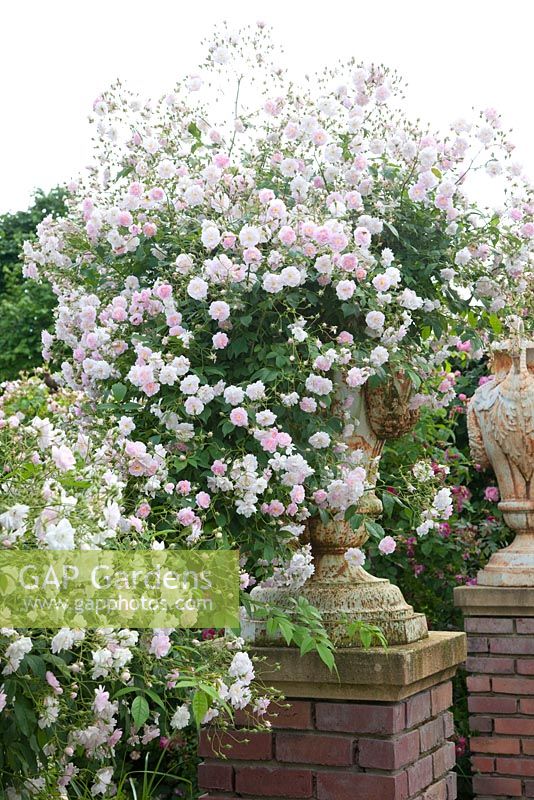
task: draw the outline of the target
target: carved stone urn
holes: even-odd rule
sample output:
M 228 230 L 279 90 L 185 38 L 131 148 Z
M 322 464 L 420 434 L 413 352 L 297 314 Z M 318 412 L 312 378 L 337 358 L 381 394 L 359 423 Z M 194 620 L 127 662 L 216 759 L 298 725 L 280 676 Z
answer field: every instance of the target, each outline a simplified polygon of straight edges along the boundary
M 374 577 L 361 567 L 351 566 L 343 557 L 348 548 L 362 546 L 369 536 L 363 524 L 355 531 L 342 517 L 325 523 L 318 517 L 311 519 L 307 527 L 307 535 L 311 543 L 315 569 L 314 574 L 298 592 L 283 588 L 256 587 L 250 594 L 253 599 L 283 607 L 288 596 L 304 595 L 309 602 L 320 610 L 324 624 L 332 640 L 337 644 L 357 644 L 357 640 L 347 638 L 347 623 L 358 619 L 380 627 L 391 645 L 415 642 L 428 635 L 426 618 L 407 604 L 400 590 L 386 579 Z M 374 491 L 380 457 L 386 440 L 400 437 L 412 428 L 418 415 L 408 408 L 411 387 L 410 382 L 399 376 L 389 384 L 376 389 L 351 389 L 339 379 L 333 411 L 344 421 L 344 440 L 349 449 L 362 451 L 360 464 L 367 470 L 367 490 L 358 504 L 357 512 L 374 519 L 382 513 L 382 504 Z M 261 640 L 261 629 L 255 628 L 255 641 Z
M 479 387 L 470 401 L 468 411 L 468 428 L 470 448 L 474 460 L 484 468 L 492 467 L 497 478 L 501 499 L 498 507 L 503 513 L 505 522 L 517 534 L 512 544 L 493 554 L 485 568 L 478 573 L 478 584 L 493 586 L 534 586 L 534 341 L 518 337 L 494 348 L 491 380 Z

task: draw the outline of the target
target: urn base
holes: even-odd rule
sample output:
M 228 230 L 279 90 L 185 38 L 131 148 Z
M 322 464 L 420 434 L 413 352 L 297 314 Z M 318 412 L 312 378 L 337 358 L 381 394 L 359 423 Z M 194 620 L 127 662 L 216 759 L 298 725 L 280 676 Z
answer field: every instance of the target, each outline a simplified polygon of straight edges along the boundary
M 517 535 L 511 545 L 493 554 L 485 568 L 477 573 L 477 584 L 483 586 L 534 587 L 534 530 Z
M 289 598 L 304 597 L 320 611 L 325 629 L 334 644 L 338 646 L 345 645 L 358 646 L 359 641 L 357 636 L 350 638 L 347 633 L 347 625 L 357 620 L 380 627 L 389 645 L 400 645 L 416 642 L 428 636 L 427 622 L 424 614 L 414 612 L 413 607 L 406 602 L 399 588 L 386 579 L 376 578 L 360 568 L 358 572 L 361 579 L 342 583 L 334 583 L 313 579 L 297 590 L 278 588 L 258 587 L 251 592 L 251 598 L 257 602 L 287 608 Z M 244 635 L 258 644 L 274 643 L 266 634 L 264 621 L 248 620 L 244 627 Z

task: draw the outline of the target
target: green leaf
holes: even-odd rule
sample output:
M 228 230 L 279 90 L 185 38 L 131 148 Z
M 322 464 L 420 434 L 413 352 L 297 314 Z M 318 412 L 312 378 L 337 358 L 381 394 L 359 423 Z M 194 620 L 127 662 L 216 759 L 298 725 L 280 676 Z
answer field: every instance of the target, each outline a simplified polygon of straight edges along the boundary
M 126 166 L 120 170 L 116 176 L 115 180 L 118 180 L 128 175 L 132 172 L 134 168 L 133 165 L 128 165 Z
M 144 690 L 149 697 L 154 701 L 154 703 L 164 710 L 165 710 L 165 706 L 163 701 L 155 691 L 144 686 Z
M 424 326 L 421 330 L 421 337 L 423 341 L 427 340 L 430 336 L 432 332 L 432 328 L 429 326 Z
M 192 701 L 192 708 L 193 714 L 197 727 L 199 727 L 209 708 L 209 701 L 205 692 L 201 690 L 197 690 L 194 695 Z
M 142 695 L 138 695 L 132 702 L 131 711 L 132 718 L 137 729 L 141 728 L 148 718 L 150 713 L 149 705 L 146 699 Z
M 121 402 L 125 396 L 127 391 L 127 387 L 123 384 L 119 382 L 112 385 L 111 390 L 114 398 L 117 402 Z
M 364 626 L 359 629 L 359 634 L 361 643 L 364 649 L 368 649 L 371 645 L 372 639 L 372 634 L 370 630 Z
M 294 627 L 292 623 L 288 620 L 281 617 L 278 621 L 278 627 L 283 636 L 285 640 L 287 645 L 290 645 L 293 639 L 294 631 Z
M 361 514 L 355 514 L 351 517 L 350 522 L 350 526 L 352 530 L 356 530 L 361 526 L 364 519 L 364 516 Z
M 329 669 L 331 672 L 335 665 L 335 661 L 334 656 L 331 650 L 324 644 L 318 643 L 317 646 L 317 651 L 321 659 Z
M 501 333 L 502 329 L 502 324 L 497 315 L 495 314 L 490 314 L 489 318 L 489 322 L 493 331 L 497 335 Z
M 190 123 L 188 127 L 188 131 L 196 140 L 200 142 L 201 140 L 201 132 L 199 128 L 195 122 L 194 121 Z
M 43 680 L 45 679 L 46 667 L 44 660 L 40 657 L 36 655 L 32 654 L 25 655 L 25 662 L 34 674 L 38 677 Z
M 396 505 L 394 495 L 390 492 L 386 491 L 382 493 L 381 498 L 385 517 L 390 517 L 393 512 L 395 505 Z
M 36 722 L 36 717 L 32 710 L 28 705 L 28 701 L 26 699 L 23 703 L 18 697 L 13 705 L 16 720 L 19 729 L 24 736 L 29 737 Z
M 307 633 L 303 638 L 300 647 L 300 652 L 301 656 L 302 656 L 311 651 L 319 647 L 315 642 L 313 638 Z
M 377 522 L 372 520 L 366 519 L 364 523 L 366 529 L 370 535 L 376 538 L 382 538 L 385 532 L 382 526 Z

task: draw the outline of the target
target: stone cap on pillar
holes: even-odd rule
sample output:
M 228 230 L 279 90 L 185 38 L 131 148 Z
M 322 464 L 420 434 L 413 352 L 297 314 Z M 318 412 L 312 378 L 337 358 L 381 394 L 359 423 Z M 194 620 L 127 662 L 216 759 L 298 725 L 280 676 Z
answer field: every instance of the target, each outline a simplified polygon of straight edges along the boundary
M 259 678 L 279 691 L 287 698 L 311 698 L 338 700 L 354 700 L 386 702 L 399 701 L 454 676 L 457 666 L 466 659 L 466 638 L 463 632 L 431 632 L 424 640 L 406 645 L 398 645 L 387 648 L 339 648 L 335 654 L 338 673 L 329 671 L 316 653 L 311 652 L 302 657 L 296 647 L 255 647 L 252 652 L 264 660 L 257 665 L 256 671 Z
M 457 607 L 461 608 L 464 616 L 481 616 L 504 617 L 517 616 L 521 617 L 534 616 L 534 587 L 477 586 L 463 586 L 454 588 L 454 602 Z

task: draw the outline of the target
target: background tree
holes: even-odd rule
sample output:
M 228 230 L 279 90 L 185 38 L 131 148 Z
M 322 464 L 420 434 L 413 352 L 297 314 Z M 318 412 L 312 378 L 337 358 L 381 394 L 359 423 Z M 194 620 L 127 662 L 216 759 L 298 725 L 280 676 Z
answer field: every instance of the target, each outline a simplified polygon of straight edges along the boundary
M 2 344 L 0 351 L 0 380 L 12 379 L 22 370 L 27 370 L 41 364 L 41 331 L 52 325 L 52 310 L 55 304 L 53 292 L 47 283 L 41 284 L 23 279 L 20 257 L 23 241 L 35 238 L 35 228 L 48 213 L 57 216 L 65 213 L 64 190 L 55 187 L 48 194 L 37 189 L 32 206 L 26 211 L 0 215 L 0 340 Z

